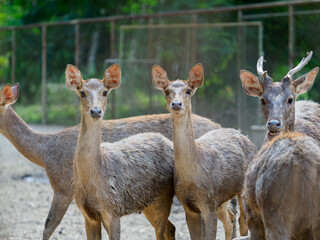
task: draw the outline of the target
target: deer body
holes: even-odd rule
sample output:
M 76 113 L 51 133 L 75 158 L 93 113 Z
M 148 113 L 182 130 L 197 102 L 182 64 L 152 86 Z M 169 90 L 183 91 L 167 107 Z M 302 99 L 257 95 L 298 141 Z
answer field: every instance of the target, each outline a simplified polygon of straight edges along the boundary
M 171 114 L 173 121 L 173 139 L 175 163 L 175 193 L 185 209 L 189 231 L 192 239 L 208 239 L 215 239 L 216 235 L 217 216 L 223 222 L 226 233 L 226 239 L 232 239 L 232 225 L 230 222 L 230 212 L 226 211 L 225 204 L 236 195 L 240 195 L 239 202 L 240 208 L 242 208 L 242 203 L 240 194 L 242 191 L 245 173 L 248 164 L 256 153 L 256 149 L 252 142 L 238 131 L 231 129 L 222 129 L 210 131 L 195 141 L 192 125 L 191 114 L 191 97 L 199 86 L 201 86 L 203 79 L 203 70 L 202 65 L 198 64 L 193 67 L 189 73 L 189 80 L 185 81 L 181 80 L 169 81 L 165 70 L 158 66 L 154 66 L 152 72 L 154 85 L 165 93 L 167 102 L 167 107 Z M 244 226 L 240 226 L 241 233 L 247 234 Z M 245 224 L 243 218 L 241 224 Z
M 292 75 L 300 70 L 311 59 L 312 51 L 307 58 L 303 58 L 298 66 L 288 72 L 281 82 L 274 82 L 262 68 L 263 56 L 258 60 L 257 70 L 262 79 L 245 70 L 241 70 L 240 76 L 244 90 L 248 95 L 260 97 L 265 120 L 269 132 L 267 136 L 268 140 L 253 161 L 246 175 L 244 197 L 247 215 L 247 220 L 251 235 L 250 239 L 313 239 L 311 221 L 316 220 L 317 210 L 312 209 L 315 203 L 319 204 L 319 200 L 310 191 L 310 186 L 319 192 L 318 185 L 313 183 L 317 178 L 319 184 L 319 163 L 320 123 L 320 105 L 311 101 L 295 101 L 298 95 L 306 92 L 311 88 L 320 68 L 315 68 L 292 82 Z M 318 173 L 318 177 L 313 173 L 312 166 Z M 318 239 L 320 235 L 316 235 L 314 239 Z M 294 131 L 301 133 L 290 133 Z M 300 134 L 307 134 L 309 137 Z M 318 146 L 313 145 L 318 142 Z
M 60 132 L 52 134 L 43 134 L 32 130 L 16 113 L 9 105 L 14 103 L 18 97 L 18 84 L 4 87 L 0 94 L 0 102 L 3 103 L 0 107 L 0 132 L 16 147 L 19 152 L 32 162 L 40 166 L 45 168 L 47 174 L 54 194 L 49 213 L 47 218 L 43 235 L 43 239 L 49 239 L 52 234 L 61 221 L 68 207 L 74 198 L 74 195 L 71 184 L 73 175 L 73 162 L 79 131 L 79 125 L 72 127 Z M 156 115 L 152 115 L 132 117 L 123 119 L 102 121 L 102 142 L 114 142 L 138 133 L 149 132 L 158 132 L 172 140 L 172 127 L 171 116 L 168 114 L 160 114 Z M 205 118 L 193 114 L 194 123 L 197 129 L 195 133 L 198 137 L 211 130 L 221 126 Z M 9 88 L 12 98 L 4 100 Z
M 303 239 L 320 239 L 320 211 L 319 207 L 320 201 L 320 148 L 314 139 L 300 133 L 287 133 L 277 137 L 269 143 L 265 144 L 256 156 L 248 169 L 244 192 L 244 197 L 249 215 L 249 224 L 251 235 L 250 239 L 255 240 L 271 239 L 276 240 Z
M 174 227 L 168 219 L 174 193 L 173 185 L 174 165 L 172 143 L 162 135 L 153 133 L 138 134 L 114 143 L 101 143 L 102 128 L 101 123 L 107 103 L 107 96 L 110 91 L 117 88 L 120 84 L 121 76 L 119 65 L 114 64 L 105 71 L 104 80 L 93 79 L 83 80 L 80 71 L 72 65 L 68 65 L 66 69 L 66 85 L 81 97 L 81 121 L 74 162 L 73 166 L 74 170 L 73 185 L 76 203 L 81 210 L 85 218 L 87 238 L 90 240 L 101 239 L 101 222 L 107 231 L 110 240 L 120 240 L 120 217 L 127 214 L 142 211 L 155 229 L 157 240 L 168 239 L 175 239 Z
M 296 104 L 294 131 L 298 132 L 303 133 L 315 139 L 320 145 L 320 104 L 309 100 L 310 101 L 297 101 Z

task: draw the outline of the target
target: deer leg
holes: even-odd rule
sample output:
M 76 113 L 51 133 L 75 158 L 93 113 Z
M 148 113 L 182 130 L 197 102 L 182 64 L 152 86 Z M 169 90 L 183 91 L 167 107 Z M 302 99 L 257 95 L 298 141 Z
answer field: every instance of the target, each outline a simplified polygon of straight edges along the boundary
M 105 212 L 103 214 L 102 212 L 103 225 L 104 227 L 107 231 L 109 238 L 109 240 L 120 240 L 120 217 L 116 216 L 113 216 Z
M 175 238 L 175 227 L 168 219 L 169 216 L 172 203 L 173 195 L 173 191 L 167 191 L 167 192 L 158 197 L 156 201 L 151 205 L 144 209 L 143 213 L 154 228 L 156 233 L 156 239 L 159 240 L 165 239 L 166 240 L 174 240 Z
M 314 225 L 312 230 L 313 238 L 315 240 L 320 240 L 320 221 L 318 220 Z
M 225 231 L 225 238 L 226 240 L 230 240 L 232 239 L 233 227 L 234 220 L 234 216 L 233 212 L 229 209 L 229 202 L 231 201 L 227 201 L 223 203 L 222 203 L 218 209 L 218 218 L 223 224 Z
M 68 208 L 73 199 L 73 195 L 72 197 L 64 195 L 66 194 L 54 193 L 53 199 L 52 201 L 50 210 L 46 220 L 45 227 L 43 233 L 43 240 L 48 240 L 51 236 L 56 228 L 60 223 Z
M 248 225 L 250 232 L 250 240 L 264 240 L 266 239 L 265 234 L 265 229 L 263 224 L 261 215 L 254 210 L 253 211 L 248 209 L 247 211 L 248 215 L 247 214 Z
M 199 213 L 195 213 L 188 211 L 190 210 L 185 209 L 186 217 L 186 219 L 190 236 L 191 240 L 198 240 L 201 235 L 201 217 Z
M 239 222 L 240 234 L 241 236 L 245 236 L 248 235 L 248 227 L 246 223 L 245 216 L 245 212 L 244 208 L 243 201 L 241 194 L 239 194 L 238 197 L 239 206 L 240 210 Z
M 216 239 L 217 225 L 217 215 L 216 208 L 210 208 L 205 206 L 203 207 L 204 208 L 200 207 L 201 215 L 201 221 L 202 235 L 201 239 L 204 240 L 212 240 Z
M 89 219 L 85 218 L 85 226 L 86 230 L 87 240 L 101 240 L 101 222 L 97 221 L 93 221 Z
M 291 239 L 291 235 L 289 231 L 284 227 L 278 224 L 274 224 L 274 226 L 270 227 L 266 227 L 265 229 L 266 235 L 266 239 L 281 240 L 289 240 Z M 298 238 L 301 239 L 303 238 Z

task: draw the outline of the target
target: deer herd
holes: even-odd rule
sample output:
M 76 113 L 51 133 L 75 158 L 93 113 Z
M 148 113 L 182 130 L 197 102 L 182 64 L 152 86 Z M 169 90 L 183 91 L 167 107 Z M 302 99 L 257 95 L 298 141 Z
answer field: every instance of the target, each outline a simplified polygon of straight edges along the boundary
M 168 219 L 174 195 L 178 198 L 185 211 L 186 221 L 191 239 L 216 240 L 217 218 L 222 222 L 225 230 L 225 239 L 230 240 L 234 235 L 235 214 L 230 207 L 230 199 L 237 198 L 240 211 L 239 223 L 241 236 L 235 239 L 270 240 L 309 239 L 320 240 L 320 104 L 310 101 L 296 101 L 298 95 L 306 92 L 311 88 L 319 70 L 317 67 L 294 80 L 293 75 L 302 69 L 312 57 L 311 52 L 279 82 L 275 82 L 263 69 L 263 56 L 257 61 L 257 70 L 259 77 L 246 70 L 240 70 L 240 79 L 244 90 L 248 95 L 260 98 L 265 121 L 268 132 L 263 145 L 259 152 L 251 141 L 238 130 L 222 127 L 210 120 L 191 113 L 191 99 L 204 80 L 204 70 L 202 64 L 196 64 L 189 72 L 188 80 L 169 80 L 166 71 L 156 64 L 151 70 L 153 85 L 164 94 L 169 114 L 147 115 L 114 120 L 102 120 L 106 111 L 108 94 L 120 86 L 121 73 L 119 64 L 113 64 L 106 70 L 102 79 L 83 79 L 81 72 L 74 65 L 67 65 L 65 72 L 66 86 L 81 98 L 81 124 L 53 134 L 44 134 L 33 131 L 17 114 L 10 105 L 17 101 L 19 93 L 19 84 L 5 85 L 0 92 L 0 132 L 28 159 L 46 170 L 54 194 L 43 233 L 43 239 L 48 240 L 61 221 L 73 198 L 84 216 L 87 239 L 94 240 L 101 239 L 101 226 L 105 227 L 110 240 L 120 240 L 120 217 L 141 211 L 154 228 L 156 240 L 175 240 L 175 225 Z

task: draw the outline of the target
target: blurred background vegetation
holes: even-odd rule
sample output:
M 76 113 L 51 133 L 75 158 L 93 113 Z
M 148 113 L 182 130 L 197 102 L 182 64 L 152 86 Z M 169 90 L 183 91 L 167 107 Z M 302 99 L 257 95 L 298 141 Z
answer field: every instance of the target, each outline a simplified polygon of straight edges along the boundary
M 158 63 L 166 69 L 171 80 L 178 78 L 186 79 L 188 71 L 195 63 L 202 62 L 205 69 L 205 84 L 197 93 L 193 103 L 195 112 L 215 120 L 228 127 L 240 127 L 246 130 L 252 125 L 261 124 L 262 120 L 258 99 L 248 97 L 240 88 L 239 70 L 244 68 L 256 73 L 255 65 L 259 56 L 264 53 L 266 61 L 265 68 L 275 81 L 280 81 L 289 70 L 288 57 L 288 15 L 269 18 L 258 14 L 288 12 L 288 7 L 274 7 L 272 8 L 243 11 L 242 15 L 258 15 L 254 18 L 243 18 L 247 22 L 260 21 L 263 27 L 262 39 L 259 39 L 259 27 L 198 27 L 150 29 L 148 20 L 143 19 L 117 21 L 115 27 L 115 54 L 111 57 L 110 48 L 110 23 L 93 23 L 80 25 L 80 60 L 79 67 L 85 79 L 92 77 L 102 78 L 104 70 L 115 61 L 120 62 L 123 74 L 123 82 L 121 88 L 113 92 L 109 102 L 112 108 L 105 117 L 117 118 L 152 113 L 166 112 L 164 98 L 151 84 L 151 66 Z M 33 23 L 63 21 L 75 19 L 103 17 L 108 16 L 145 14 L 180 10 L 203 9 L 244 4 L 256 3 L 258 1 L 224 0 L 137 0 L 92 0 L 74 1 L 50 0 L 46 1 L 0 0 L 0 27 L 22 25 Z M 75 108 L 78 98 L 64 86 L 64 70 L 67 63 L 74 63 L 74 47 L 75 28 L 71 25 L 47 27 L 47 123 L 69 125 L 79 122 L 79 108 Z M 41 97 L 41 28 L 16 30 L 16 81 L 20 83 L 20 98 L 14 107 L 20 116 L 29 123 L 40 123 L 42 118 Z M 319 44 L 320 36 L 319 30 L 320 19 L 319 11 L 304 15 L 295 15 L 295 65 L 305 56 L 307 51 L 314 50 L 314 55 L 311 61 L 301 72 L 306 72 L 319 64 L 320 48 Z M 192 16 L 179 16 L 167 18 L 154 18 L 152 24 L 157 25 L 195 23 L 199 24 L 212 23 L 238 22 L 238 12 L 225 12 L 221 13 L 198 15 L 196 19 Z M 0 31 L 0 84 L 11 83 L 11 31 Z M 316 80 L 312 90 L 300 97 L 320 102 L 320 81 Z M 295 5 L 294 11 L 313 11 L 320 8 L 320 4 Z M 127 28 L 123 25 L 146 25 L 141 29 Z M 242 31 L 242 47 L 239 51 L 239 31 Z M 263 52 L 259 52 L 259 44 L 262 44 Z

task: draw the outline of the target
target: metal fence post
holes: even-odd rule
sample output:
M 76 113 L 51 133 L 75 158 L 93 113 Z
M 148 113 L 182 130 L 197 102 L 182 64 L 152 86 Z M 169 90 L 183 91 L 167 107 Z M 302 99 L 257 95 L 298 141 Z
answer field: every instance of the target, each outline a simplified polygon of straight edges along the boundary
M 46 78 L 47 72 L 46 74 L 47 68 L 47 28 L 44 24 L 44 26 L 42 26 L 42 124 L 46 124 L 47 120 L 46 115 L 47 110 L 47 106 L 46 95 L 47 95 L 46 88 Z
M 153 55 L 153 30 L 152 26 L 153 22 L 153 18 L 149 18 L 148 23 L 149 21 L 149 26 L 150 26 L 148 34 L 148 58 L 149 60 L 152 59 Z M 150 81 L 148 82 L 149 100 L 149 113 L 152 113 L 153 104 L 152 100 L 153 86 L 152 81 Z M 151 70 L 151 67 L 150 68 Z
M 16 62 L 15 64 L 16 58 L 16 31 L 14 28 L 12 31 L 12 40 L 11 45 L 12 49 L 11 62 L 11 80 L 12 84 L 15 83 L 15 70 Z
M 293 5 L 289 5 L 289 40 L 288 46 L 289 44 L 289 66 L 290 70 L 294 65 L 295 53 L 295 28 L 294 11 L 294 7 Z
M 115 25 L 114 21 L 111 21 L 110 26 L 110 58 L 113 59 L 115 58 L 115 28 L 114 24 Z M 116 107 L 117 95 L 117 91 L 112 91 L 111 106 L 111 118 L 114 119 L 116 118 Z
M 80 25 L 81 24 L 77 23 L 75 25 L 75 36 L 74 43 L 75 47 L 74 54 L 74 63 L 77 68 L 79 68 L 80 62 Z M 80 111 L 79 107 L 80 103 L 78 96 L 75 96 L 75 109 L 76 107 L 75 116 L 75 123 L 76 125 L 79 121 L 80 117 Z
M 237 118 L 238 126 L 236 127 L 241 128 L 242 126 L 242 113 L 243 115 L 242 107 L 243 101 L 242 92 L 242 88 L 239 80 L 236 82 L 236 86 L 237 106 Z M 239 26 L 238 29 L 238 50 L 237 67 L 237 71 L 240 71 L 240 69 L 243 63 L 243 30 L 241 26 Z M 238 22 L 242 22 L 243 20 L 243 14 L 242 10 L 238 10 Z

